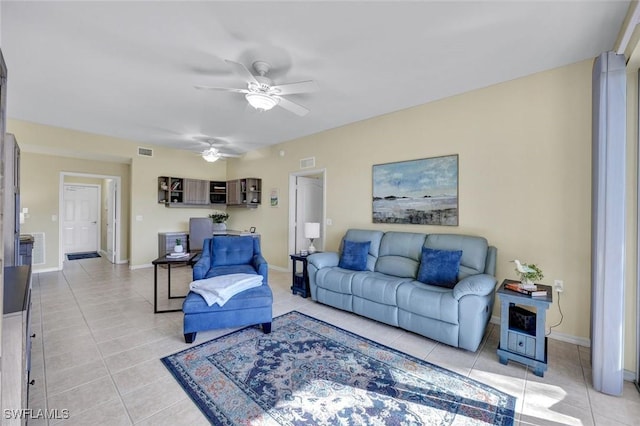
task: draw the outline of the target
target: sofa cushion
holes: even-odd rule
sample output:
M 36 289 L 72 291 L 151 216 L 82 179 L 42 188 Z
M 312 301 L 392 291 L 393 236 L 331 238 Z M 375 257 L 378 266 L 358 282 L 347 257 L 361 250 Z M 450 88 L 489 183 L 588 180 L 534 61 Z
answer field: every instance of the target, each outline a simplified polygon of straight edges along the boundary
M 375 271 L 385 274 L 399 277 L 416 278 L 421 255 L 421 250 L 425 241 L 426 235 L 420 233 L 398 232 L 389 231 L 385 233 L 380 244 L 379 256 L 375 267 Z
M 254 254 L 254 238 L 250 236 L 220 236 L 212 239 L 212 256 L 211 267 L 232 265 L 251 264 Z
M 458 279 L 462 279 L 470 275 L 484 273 L 488 249 L 488 244 L 486 239 L 482 237 L 471 236 L 451 234 L 431 234 L 427 236 L 424 246 L 428 248 L 442 250 L 462 250 L 463 253 L 460 262 L 460 267 Z
M 362 242 L 357 242 L 348 240 L 344 240 L 343 245 L 343 249 L 338 266 L 341 268 L 359 271 L 366 271 L 368 254 L 371 243 L 370 241 Z
M 458 324 L 459 317 L 458 306 L 458 302 L 453 296 L 452 290 L 442 287 L 427 285 L 417 281 L 404 282 L 398 287 L 397 294 L 397 305 L 400 310 L 420 315 L 420 316 L 434 319 L 452 324 Z
M 374 272 L 366 274 L 354 274 L 352 281 L 352 295 L 371 301 L 382 304 L 393 306 L 397 306 L 396 293 L 398 288 L 402 283 L 412 281 L 412 278 L 403 278 Z
M 418 273 L 418 281 L 431 285 L 453 288 L 458 281 L 458 277 L 460 262 L 463 252 L 459 250 L 455 251 L 441 250 L 437 250 L 424 247 L 422 250 L 422 254 L 420 266 Z

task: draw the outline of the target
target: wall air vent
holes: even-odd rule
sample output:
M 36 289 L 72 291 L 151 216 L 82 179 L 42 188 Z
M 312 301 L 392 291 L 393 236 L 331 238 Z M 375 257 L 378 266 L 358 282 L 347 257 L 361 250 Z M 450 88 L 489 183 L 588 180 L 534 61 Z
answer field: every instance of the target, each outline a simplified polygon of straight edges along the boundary
M 153 157 L 153 149 L 150 148 L 138 147 L 138 155 L 140 156 Z
M 46 263 L 45 254 L 45 236 L 44 232 L 33 232 L 29 234 L 32 235 L 34 239 L 32 254 L 32 265 L 42 265 Z
M 315 157 L 310 157 L 306 158 L 300 159 L 300 169 L 303 169 L 315 167 Z

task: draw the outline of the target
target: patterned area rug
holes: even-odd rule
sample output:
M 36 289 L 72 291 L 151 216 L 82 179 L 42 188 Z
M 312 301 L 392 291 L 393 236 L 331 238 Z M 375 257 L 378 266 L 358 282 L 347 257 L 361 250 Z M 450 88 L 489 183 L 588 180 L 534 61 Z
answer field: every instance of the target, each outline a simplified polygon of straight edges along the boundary
M 496 389 L 377 343 L 324 322 L 294 311 L 274 319 L 271 334 L 266 335 L 257 327 L 248 327 L 166 357 L 162 361 L 209 420 L 218 425 L 254 424 L 281 425 L 513 425 L 515 398 Z
M 97 252 L 85 252 L 81 253 L 75 253 L 67 254 L 68 261 L 69 260 L 76 260 L 92 258 L 96 258 L 101 257 Z

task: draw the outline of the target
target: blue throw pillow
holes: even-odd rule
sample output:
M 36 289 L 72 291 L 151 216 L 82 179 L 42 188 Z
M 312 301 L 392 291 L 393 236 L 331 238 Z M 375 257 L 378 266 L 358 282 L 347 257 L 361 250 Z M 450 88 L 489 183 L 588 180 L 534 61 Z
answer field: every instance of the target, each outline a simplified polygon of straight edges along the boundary
M 370 245 L 370 241 L 364 242 L 357 242 L 346 240 L 344 240 L 343 249 L 338 266 L 341 268 L 359 271 L 366 271 L 368 253 Z
M 452 251 L 432 249 L 423 246 L 422 250 L 421 261 L 417 279 L 421 282 L 427 284 L 445 287 L 449 288 L 453 288 L 457 282 L 462 251 Z

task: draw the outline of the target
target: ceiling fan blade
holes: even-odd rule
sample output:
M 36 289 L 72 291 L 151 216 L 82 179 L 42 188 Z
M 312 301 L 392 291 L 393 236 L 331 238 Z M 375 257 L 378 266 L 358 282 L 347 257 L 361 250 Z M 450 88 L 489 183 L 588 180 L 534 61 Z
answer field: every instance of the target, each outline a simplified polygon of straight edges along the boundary
M 278 97 L 279 101 L 278 105 L 283 108 L 297 115 L 301 116 L 305 116 L 309 111 L 308 109 L 283 97 Z
M 271 92 L 278 95 L 282 95 L 313 92 L 319 90 L 319 87 L 315 81 L 310 80 L 308 81 L 304 81 L 279 85 L 271 86 Z
M 250 92 L 249 91 L 245 89 L 225 88 L 214 87 L 208 86 L 195 85 L 194 88 L 201 90 L 205 90 L 226 91 L 246 94 Z
M 260 83 L 244 64 L 239 63 L 229 60 L 224 61 L 233 68 L 237 74 L 239 74 L 249 82 L 252 82 L 256 84 L 260 85 Z
M 237 154 L 223 153 L 221 151 L 220 155 L 224 158 L 238 158 L 243 156 L 241 154 Z

